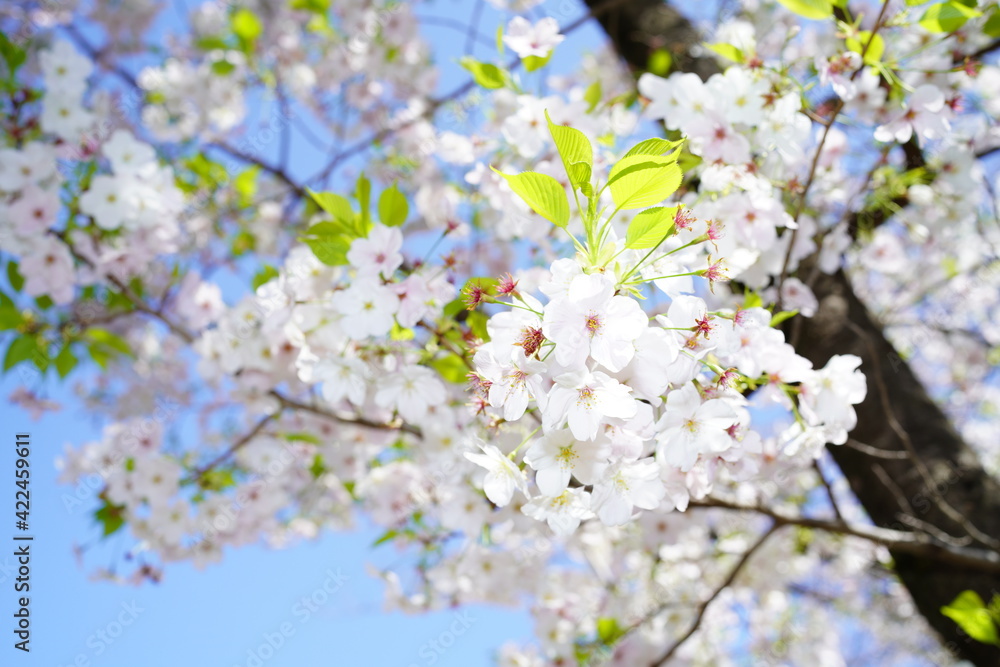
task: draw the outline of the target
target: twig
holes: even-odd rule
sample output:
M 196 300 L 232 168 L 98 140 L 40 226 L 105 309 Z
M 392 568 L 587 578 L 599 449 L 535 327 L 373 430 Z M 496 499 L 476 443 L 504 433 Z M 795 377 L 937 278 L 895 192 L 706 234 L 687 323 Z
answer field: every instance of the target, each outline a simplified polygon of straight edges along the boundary
M 686 633 L 676 641 L 662 656 L 651 663 L 653 667 L 665 664 L 676 652 L 698 629 L 710 604 L 727 588 L 732 585 L 737 576 L 753 555 L 780 526 L 775 522 L 768 530 L 759 537 L 755 543 L 748 548 L 730 571 L 727 577 L 699 607 L 695 619 Z

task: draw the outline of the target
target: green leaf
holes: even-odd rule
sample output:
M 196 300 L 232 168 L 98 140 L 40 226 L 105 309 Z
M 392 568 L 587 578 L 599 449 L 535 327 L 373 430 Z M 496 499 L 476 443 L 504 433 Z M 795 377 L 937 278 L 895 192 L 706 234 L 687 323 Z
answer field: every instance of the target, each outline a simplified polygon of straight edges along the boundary
M 357 180 L 355 195 L 358 202 L 362 221 L 366 228 L 370 220 L 370 208 L 371 182 L 362 171 Z
M 646 70 L 649 72 L 658 76 L 665 77 L 669 72 L 672 65 L 672 57 L 669 51 L 661 48 L 653 51 L 648 57 Z
M 263 33 L 263 25 L 260 19 L 250 9 L 242 8 L 235 11 L 231 18 L 231 26 L 234 33 L 244 47 L 244 51 L 249 51 L 258 37 Z
M 291 8 L 294 9 L 307 11 L 318 14 L 325 14 L 330 6 L 330 0 L 292 0 L 291 4 Z
M 608 184 L 614 201 L 617 207 L 624 210 L 642 208 L 659 203 L 674 193 L 681 184 L 682 172 L 674 159 L 652 155 L 632 155 L 622 159 L 610 171 Z
M 527 72 L 533 72 L 545 66 L 551 59 L 555 49 L 551 49 L 546 56 L 542 57 L 533 55 L 525 57 L 522 62 Z
M 354 212 L 348 199 L 342 196 L 333 193 L 325 192 L 321 193 L 307 188 L 308 193 L 320 208 L 331 215 L 337 220 L 349 224 L 354 220 Z
M 870 31 L 862 31 L 858 33 L 858 38 L 850 37 L 846 39 L 846 44 L 847 48 L 859 54 L 864 53 L 863 60 L 865 64 L 872 65 L 876 65 L 880 62 L 885 51 L 885 42 L 882 36 L 876 33 L 874 37 Z
M 459 62 L 462 67 L 471 73 L 475 82 L 484 88 L 489 89 L 496 89 L 503 88 L 506 84 L 508 78 L 506 72 L 495 65 L 481 62 L 467 56 L 462 58 Z
M 584 99 L 588 104 L 587 113 L 591 113 L 600 103 L 602 99 L 602 90 L 600 81 L 596 81 L 588 86 L 584 93 Z
M 20 292 L 23 287 L 24 279 L 19 270 L 18 262 L 10 261 L 7 265 L 7 275 L 9 283 L 15 292 Z
M 7 348 L 3 364 L 4 373 L 8 371 L 19 363 L 32 359 L 39 350 L 38 341 L 34 336 L 28 335 L 22 335 L 14 339 Z
M 106 498 L 103 505 L 95 512 L 95 520 L 103 526 L 102 535 L 106 537 L 118 531 L 124 524 L 125 506 L 112 504 Z
M 116 351 L 127 356 L 132 356 L 132 350 L 128 343 L 121 337 L 105 329 L 97 328 L 89 328 L 83 333 L 83 338 L 97 344 Z
M 924 13 L 918 23 L 922 27 L 932 33 L 948 33 L 956 31 L 964 25 L 969 19 L 981 16 L 981 12 L 957 2 L 952 1 L 931 6 Z
M 390 541 L 401 534 L 399 530 L 391 529 L 382 534 L 374 543 L 373 541 L 372 547 L 380 546 L 380 545 Z
M 793 310 L 789 311 L 782 311 L 773 315 L 771 319 L 770 326 L 775 327 L 779 325 L 785 321 L 798 314 L 799 310 Z
M 675 232 L 674 221 L 679 206 L 672 207 L 654 207 L 639 212 L 630 223 L 627 230 L 625 247 L 632 249 L 643 249 L 652 248 L 658 245 L 667 237 Z
M 833 4 L 827 0 L 778 0 L 780 3 L 793 12 L 808 19 L 821 20 L 829 18 L 833 16 Z
M 258 166 L 254 165 L 240 173 L 233 181 L 233 186 L 238 196 L 239 206 L 246 207 L 250 206 L 257 191 L 257 177 L 260 170 Z
M 222 59 L 224 60 L 218 60 L 212 63 L 211 68 L 213 73 L 219 76 L 226 76 L 235 70 L 235 66 L 232 62 Z
M 741 50 L 731 44 L 725 43 L 716 43 L 714 44 L 705 44 L 706 48 L 714 52 L 724 58 L 737 63 L 744 63 L 745 57 Z
M 452 353 L 442 357 L 430 361 L 430 366 L 436 370 L 443 378 L 449 382 L 459 384 L 463 384 L 467 382 L 470 369 L 463 359 L 456 354 Z
M 385 225 L 390 227 L 402 225 L 407 220 L 409 207 L 406 198 L 398 189 L 394 183 L 391 187 L 383 191 L 379 199 L 378 208 L 380 221 Z
M 545 115 L 550 133 L 562 160 L 565 171 L 575 189 L 590 181 L 593 162 L 593 149 L 588 139 L 584 133 L 572 127 L 554 124 L 546 110 Z
M 254 291 L 274 278 L 280 275 L 277 269 L 273 266 L 267 265 L 257 272 L 252 281 L 252 287 Z
M 569 219 L 569 202 L 563 187 L 554 177 L 534 172 L 523 172 L 519 174 L 504 174 L 491 166 L 494 172 L 503 177 L 514 192 L 520 196 L 534 211 L 560 228 L 565 228 Z
M 316 454 L 310 467 L 309 470 L 313 478 L 318 478 L 327 471 L 322 455 Z
M 7 64 L 9 79 L 12 80 L 16 71 L 26 60 L 26 52 L 17 45 L 12 42 L 4 33 L 0 33 L 0 54 Z
M 636 155 L 652 155 L 661 156 L 668 152 L 675 149 L 683 144 L 684 140 L 673 141 L 661 138 L 651 138 L 642 141 L 633 146 L 622 158 L 629 157 Z
M 55 367 L 60 378 L 65 378 L 71 372 L 78 362 L 77 358 L 73 354 L 70 346 L 67 342 L 62 348 L 56 356 L 54 360 Z
M 352 242 L 356 236 L 348 232 L 345 226 L 337 222 L 322 222 L 311 226 L 300 239 L 309 246 L 320 261 L 330 266 L 348 265 L 347 254 Z
M 306 442 L 317 446 L 322 444 L 322 440 L 318 436 L 313 433 L 303 431 L 301 432 L 289 432 L 281 433 L 281 437 L 291 442 Z
M 983 32 L 990 37 L 995 38 L 1000 37 L 1000 9 L 995 9 L 982 27 Z
M 203 474 L 199 479 L 199 486 L 203 489 L 213 491 L 219 491 L 236 486 L 236 481 L 232 469 L 211 469 Z
M 24 318 L 20 310 L 12 305 L 6 305 L 0 306 L 0 331 L 15 329 L 24 322 Z
M 941 613 L 956 622 L 961 629 L 974 639 L 982 643 L 1000 646 L 1000 636 L 983 600 L 975 591 L 967 590 L 962 592 L 948 605 L 940 608 Z
M 415 333 L 413 329 L 401 327 L 398 322 L 394 322 L 390 334 L 390 340 L 399 341 L 405 341 L 414 339 Z
M 613 644 L 625 633 L 625 629 L 620 626 L 616 618 L 604 617 L 597 620 L 597 635 L 599 640 L 604 644 L 609 646 Z
M 925 4 L 931 0 L 906 0 L 906 4 L 909 6 L 917 6 Z

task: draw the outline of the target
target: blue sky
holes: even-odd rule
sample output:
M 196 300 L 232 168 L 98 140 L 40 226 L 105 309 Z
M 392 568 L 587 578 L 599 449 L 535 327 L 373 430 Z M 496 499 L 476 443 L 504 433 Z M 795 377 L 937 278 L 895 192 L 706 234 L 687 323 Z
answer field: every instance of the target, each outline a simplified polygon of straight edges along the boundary
M 123 532 L 102 543 L 91 516 L 96 504 L 86 487 L 77 488 L 56 484 L 55 460 L 67 442 L 77 446 L 100 437 L 101 423 L 78 406 L 68 386 L 47 381 L 44 394 L 64 407 L 37 422 L 0 399 L 0 471 L 3 479 L 7 526 L 0 533 L 0 636 L 6 638 L 0 652 L 1 665 L 127 667 L 165 667 L 186 664 L 196 667 L 277 667 L 309 665 L 412 667 L 493 665 L 492 654 L 507 639 L 527 639 L 531 636 L 530 617 L 522 612 L 480 606 L 416 616 L 382 612 L 383 585 L 366 573 L 365 564 L 407 567 L 406 560 L 390 546 L 370 547 L 380 532 L 367 527 L 349 533 L 323 534 L 319 539 L 279 551 L 257 545 L 227 552 L 223 561 L 200 572 L 187 563 L 167 565 L 162 584 L 133 587 L 88 579 L 94 567 L 113 565 L 134 542 Z M 18 594 L 13 591 L 14 433 L 31 433 L 31 597 L 31 652 L 27 655 L 13 648 L 13 614 Z M 448 91 L 464 82 L 466 76 L 454 62 L 464 51 L 465 35 L 438 24 L 423 28 L 443 69 L 439 91 Z M 566 70 L 578 62 L 579 55 L 604 41 L 597 25 L 591 22 L 559 48 L 551 67 Z M 464 21 L 476 3 L 450 1 L 420 5 L 417 15 Z M 582 13 L 581 3 L 564 0 L 542 8 L 564 25 Z M 485 5 L 479 32 L 490 42 L 503 17 Z M 183 30 L 177 12 L 167 11 L 155 32 Z M 23 380 L 16 371 L 0 379 L 0 397 L 7 397 Z M 320 164 L 292 160 L 296 177 L 314 173 Z M 496 52 L 478 44 L 475 54 L 483 60 L 493 60 Z M 88 545 L 82 563 L 73 555 L 77 545 Z M 84 498 L 81 503 L 67 502 L 78 490 Z M 76 373 L 71 383 L 87 375 Z

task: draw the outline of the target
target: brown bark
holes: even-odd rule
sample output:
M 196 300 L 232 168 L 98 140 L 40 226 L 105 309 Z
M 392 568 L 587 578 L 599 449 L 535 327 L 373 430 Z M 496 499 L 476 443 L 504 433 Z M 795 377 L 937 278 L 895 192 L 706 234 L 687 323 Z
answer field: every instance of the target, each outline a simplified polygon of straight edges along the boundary
M 821 368 L 834 354 L 855 354 L 862 359 L 869 386 L 867 399 L 857 407 L 858 425 L 850 437 L 866 445 L 891 452 L 913 452 L 905 458 L 878 458 L 845 445 L 828 448 L 875 525 L 903 530 L 928 530 L 947 540 L 950 535 L 977 546 L 1000 539 L 1000 484 L 984 470 L 975 453 L 959 436 L 940 407 L 931 400 L 909 366 L 899 357 L 877 323 L 858 298 L 845 274 L 820 275 L 812 285 L 821 306 L 812 319 L 796 318 L 798 352 Z M 957 569 L 929 555 L 893 553 L 895 571 L 911 594 L 918 609 L 941 636 L 943 644 L 958 656 L 983 667 L 1000 666 L 1000 649 L 971 640 L 939 611 L 965 589 L 973 589 L 987 600 L 1000 589 L 1000 576 L 993 573 Z M 651 52 L 662 47 L 672 52 L 676 69 L 695 72 L 704 78 L 718 69 L 713 61 L 690 56 L 690 47 L 702 41 L 689 21 L 659 0 L 630 0 L 596 16 L 620 54 L 636 73 L 645 69 Z M 600 4 L 599 0 L 585 0 L 591 8 Z

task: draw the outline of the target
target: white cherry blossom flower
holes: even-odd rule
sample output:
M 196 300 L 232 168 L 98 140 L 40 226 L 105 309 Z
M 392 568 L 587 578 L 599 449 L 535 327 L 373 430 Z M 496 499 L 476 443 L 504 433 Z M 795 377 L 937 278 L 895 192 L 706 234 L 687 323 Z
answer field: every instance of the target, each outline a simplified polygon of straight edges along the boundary
M 488 499 L 499 507 L 503 507 L 511 502 L 514 492 L 518 490 L 527 495 L 527 481 L 523 473 L 514 462 L 506 456 L 494 445 L 487 445 L 481 441 L 477 443 L 483 453 L 465 452 L 465 458 L 487 469 L 483 484 L 483 489 Z

